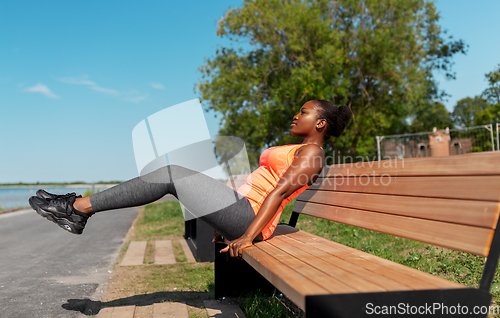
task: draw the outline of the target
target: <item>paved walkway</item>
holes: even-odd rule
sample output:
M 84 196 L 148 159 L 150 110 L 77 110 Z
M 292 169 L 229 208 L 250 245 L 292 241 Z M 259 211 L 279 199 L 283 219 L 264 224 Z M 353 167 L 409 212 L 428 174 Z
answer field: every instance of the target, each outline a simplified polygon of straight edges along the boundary
M 73 308 L 63 308 L 70 300 L 99 299 L 103 288 L 111 275 L 112 266 L 116 260 L 126 234 L 137 215 L 138 209 L 132 208 L 98 213 L 90 218 L 82 235 L 75 235 L 63 230 L 53 223 L 43 218 L 30 209 L 0 215 L 0 290 L 1 318 L 35 318 L 80 317 L 81 313 Z

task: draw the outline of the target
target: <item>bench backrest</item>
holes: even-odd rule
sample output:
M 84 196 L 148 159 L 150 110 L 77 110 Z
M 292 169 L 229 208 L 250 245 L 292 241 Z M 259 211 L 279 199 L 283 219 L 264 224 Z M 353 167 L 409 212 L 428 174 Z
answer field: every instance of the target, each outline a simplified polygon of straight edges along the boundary
M 457 156 L 393 160 L 325 166 L 321 175 L 316 182 L 297 197 L 292 211 L 325 219 L 415 240 L 484 256 L 488 256 L 500 211 L 500 152 L 485 152 Z

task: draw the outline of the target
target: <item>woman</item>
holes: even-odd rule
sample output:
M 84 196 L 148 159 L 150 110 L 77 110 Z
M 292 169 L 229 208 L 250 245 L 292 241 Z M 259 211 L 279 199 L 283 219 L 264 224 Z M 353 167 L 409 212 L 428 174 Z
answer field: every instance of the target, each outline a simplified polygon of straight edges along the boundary
M 71 193 L 64 195 L 54 195 L 42 190 L 37 191 L 37 195 L 30 198 L 29 203 L 36 212 L 71 233 L 81 234 L 89 217 L 97 212 L 141 205 L 153 202 L 168 194 L 173 194 L 190 211 L 199 216 L 203 210 L 215 211 L 200 217 L 231 242 L 222 252 L 230 252 L 231 257 L 241 257 L 243 249 L 252 245 L 254 241 L 265 240 L 271 236 L 279 220 L 283 206 L 312 184 L 316 180 L 324 165 L 325 154 L 322 145 L 331 136 L 339 137 L 353 116 L 351 110 L 345 106 L 338 107 L 328 101 L 312 100 L 303 105 L 291 124 L 291 134 L 302 137 L 301 143 L 270 148 L 264 151 L 260 158 L 260 167 L 253 172 L 236 192 L 224 184 L 201 173 L 176 165 L 168 165 L 143 176 L 132 179 L 106 190 L 83 198 Z M 234 203 L 229 204 L 223 198 L 233 197 Z

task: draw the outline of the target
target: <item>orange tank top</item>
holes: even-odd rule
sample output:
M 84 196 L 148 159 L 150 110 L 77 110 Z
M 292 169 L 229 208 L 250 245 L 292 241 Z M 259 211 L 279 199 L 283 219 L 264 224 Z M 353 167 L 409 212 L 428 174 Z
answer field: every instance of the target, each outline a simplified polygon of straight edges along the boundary
M 276 188 L 278 182 L 283 175 L 293 162 L 296 150 L 308 144 L 292 144 L 288 145 L 272 147 L 267 149 L 261 154 L 259 162 L 259 167 L 249 175 L 242 186 L 236 191 L 246 197 L 250 202 L 255 214 L 257 214 L 261 206 L 268 194 Z M 273 233 L 279 221 L 284 206 L 307 188 L 310 186 L 306 185 L 298 189 L 287 198 L 283 200 L 276 213 L 270 221 L 261 232 L 264 240 L 268 239 Z

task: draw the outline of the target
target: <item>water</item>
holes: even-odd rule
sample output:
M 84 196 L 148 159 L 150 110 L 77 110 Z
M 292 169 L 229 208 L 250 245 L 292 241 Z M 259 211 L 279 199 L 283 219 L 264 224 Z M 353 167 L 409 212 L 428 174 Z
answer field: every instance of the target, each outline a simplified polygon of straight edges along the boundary
M 38 186 L 33 187 L 0 187 L 0 209 L 8 209 L 22 207 L 29 207 L 28 199 L 36 194 L 36 191 L 41 188 Z M 79 186 L 75 187 L 67 186 L 69 187 L 43 187 L 43 189 L 51 193 L 58 194 L 65 194 L 69 192 L 74 192 L 78 195 L 82 195 L 88 190 L 92 190 L 92 185 L 83 187 Z M 105 185 L 95 185 L 95 191 L 101 191 L 110 187 L 111 186 Z

